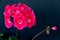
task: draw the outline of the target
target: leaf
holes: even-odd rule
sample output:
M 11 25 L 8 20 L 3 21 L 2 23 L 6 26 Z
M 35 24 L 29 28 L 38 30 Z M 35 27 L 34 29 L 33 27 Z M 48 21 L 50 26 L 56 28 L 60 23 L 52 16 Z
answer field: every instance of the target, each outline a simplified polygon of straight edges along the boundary
M 1 40 L 2 40 L 1 36 L 0 39 Z
M 0 37 L 3 36 L 2 32 L 1 34 L 0 32 Z
M 17 40 L 17 38 L 13 36 L 9 37 L 9 40 Z

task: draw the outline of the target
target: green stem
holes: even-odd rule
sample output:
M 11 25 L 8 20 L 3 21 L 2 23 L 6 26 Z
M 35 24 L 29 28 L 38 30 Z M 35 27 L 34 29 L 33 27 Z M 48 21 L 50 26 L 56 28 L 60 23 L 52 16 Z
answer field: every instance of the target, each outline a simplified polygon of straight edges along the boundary
M 47 29 L 49 30 L 50 26 L 47 26 L 46 28 L 34 36 L 32 39 L 33 40 L 44 32 L 48 30 Z
M 17 39 L 15 40 L 18 40 L 18 30 L 16 28 L 16 37 Z

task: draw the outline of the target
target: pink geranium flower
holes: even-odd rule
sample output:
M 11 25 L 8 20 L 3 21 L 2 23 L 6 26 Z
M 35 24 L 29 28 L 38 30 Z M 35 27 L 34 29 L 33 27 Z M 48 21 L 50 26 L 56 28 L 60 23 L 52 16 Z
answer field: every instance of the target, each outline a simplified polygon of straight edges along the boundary
M 19 30 L 21 30 L 27 27 L 30 28 L 36 24 L 36 18 L 34 13 L 32 9 L 25 4 L 18 3 L 16 6 L 16 4 L 10 5 L 6 5 L 4 13 L 5 26 L 8 28 L 10 28 L 12 27 L 13 24 L 14 26 L 15 27 Z M 11 16 L 13 19 L 13 23 L 11 20 Z

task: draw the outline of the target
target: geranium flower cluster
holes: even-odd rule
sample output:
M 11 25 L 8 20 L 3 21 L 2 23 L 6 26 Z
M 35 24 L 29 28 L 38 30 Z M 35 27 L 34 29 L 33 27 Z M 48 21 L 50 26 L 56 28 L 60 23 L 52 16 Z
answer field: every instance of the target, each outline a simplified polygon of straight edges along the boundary
M 18 29 L 19 30 L 21 30 L 27 27 L 30 28 L 36 24 L 36 18 L 34 13 L 32 9 L 25 4 L 18 3 L 16 6 L 16 4 L 10 5 L 6 5 L 4 12 L 4 21 L 6 28 L 11 28 L 12 26 L 12 25 Z M 13 20 L 13 21 L 12 22 L 12 20 Z

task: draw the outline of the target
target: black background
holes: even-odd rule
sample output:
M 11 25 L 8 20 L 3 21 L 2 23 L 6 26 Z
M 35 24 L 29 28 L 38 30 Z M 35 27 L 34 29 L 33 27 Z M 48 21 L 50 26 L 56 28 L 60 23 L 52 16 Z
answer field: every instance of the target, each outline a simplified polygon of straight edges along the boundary
M 30 29 L 27 28 L 20 31 L 18 31 L 18 36 L 19 40 L 31 40 L 36 34 L 40 32 L 49 25 L 50 26 L 56 25 L 58 28 L 58 30 L 56 31 L 52 31 L 51 29 L 50 34 L 51 35 L 46 35 L 48 34 L 44 33 L 36 38 L 35 40 L 60 40 L 60 31 L 59 33 L 60 29 L 60 0 L 0 0 L 0 33 L 5 33 L 3 34 L 8 33 L 9 33 L 13 36 L 15 36 L 16 31 L 17 30 L 13 27 L 9 29 L 6 28 L 4 24 L 4 20 L 3 15 L 4 9 L 7 4 L 11 5 L 14 4 L 18 4 L 19 2 L 24 3 L 33 9 L 35 13 L 37 22 L 35 27 L 33 27 Z

